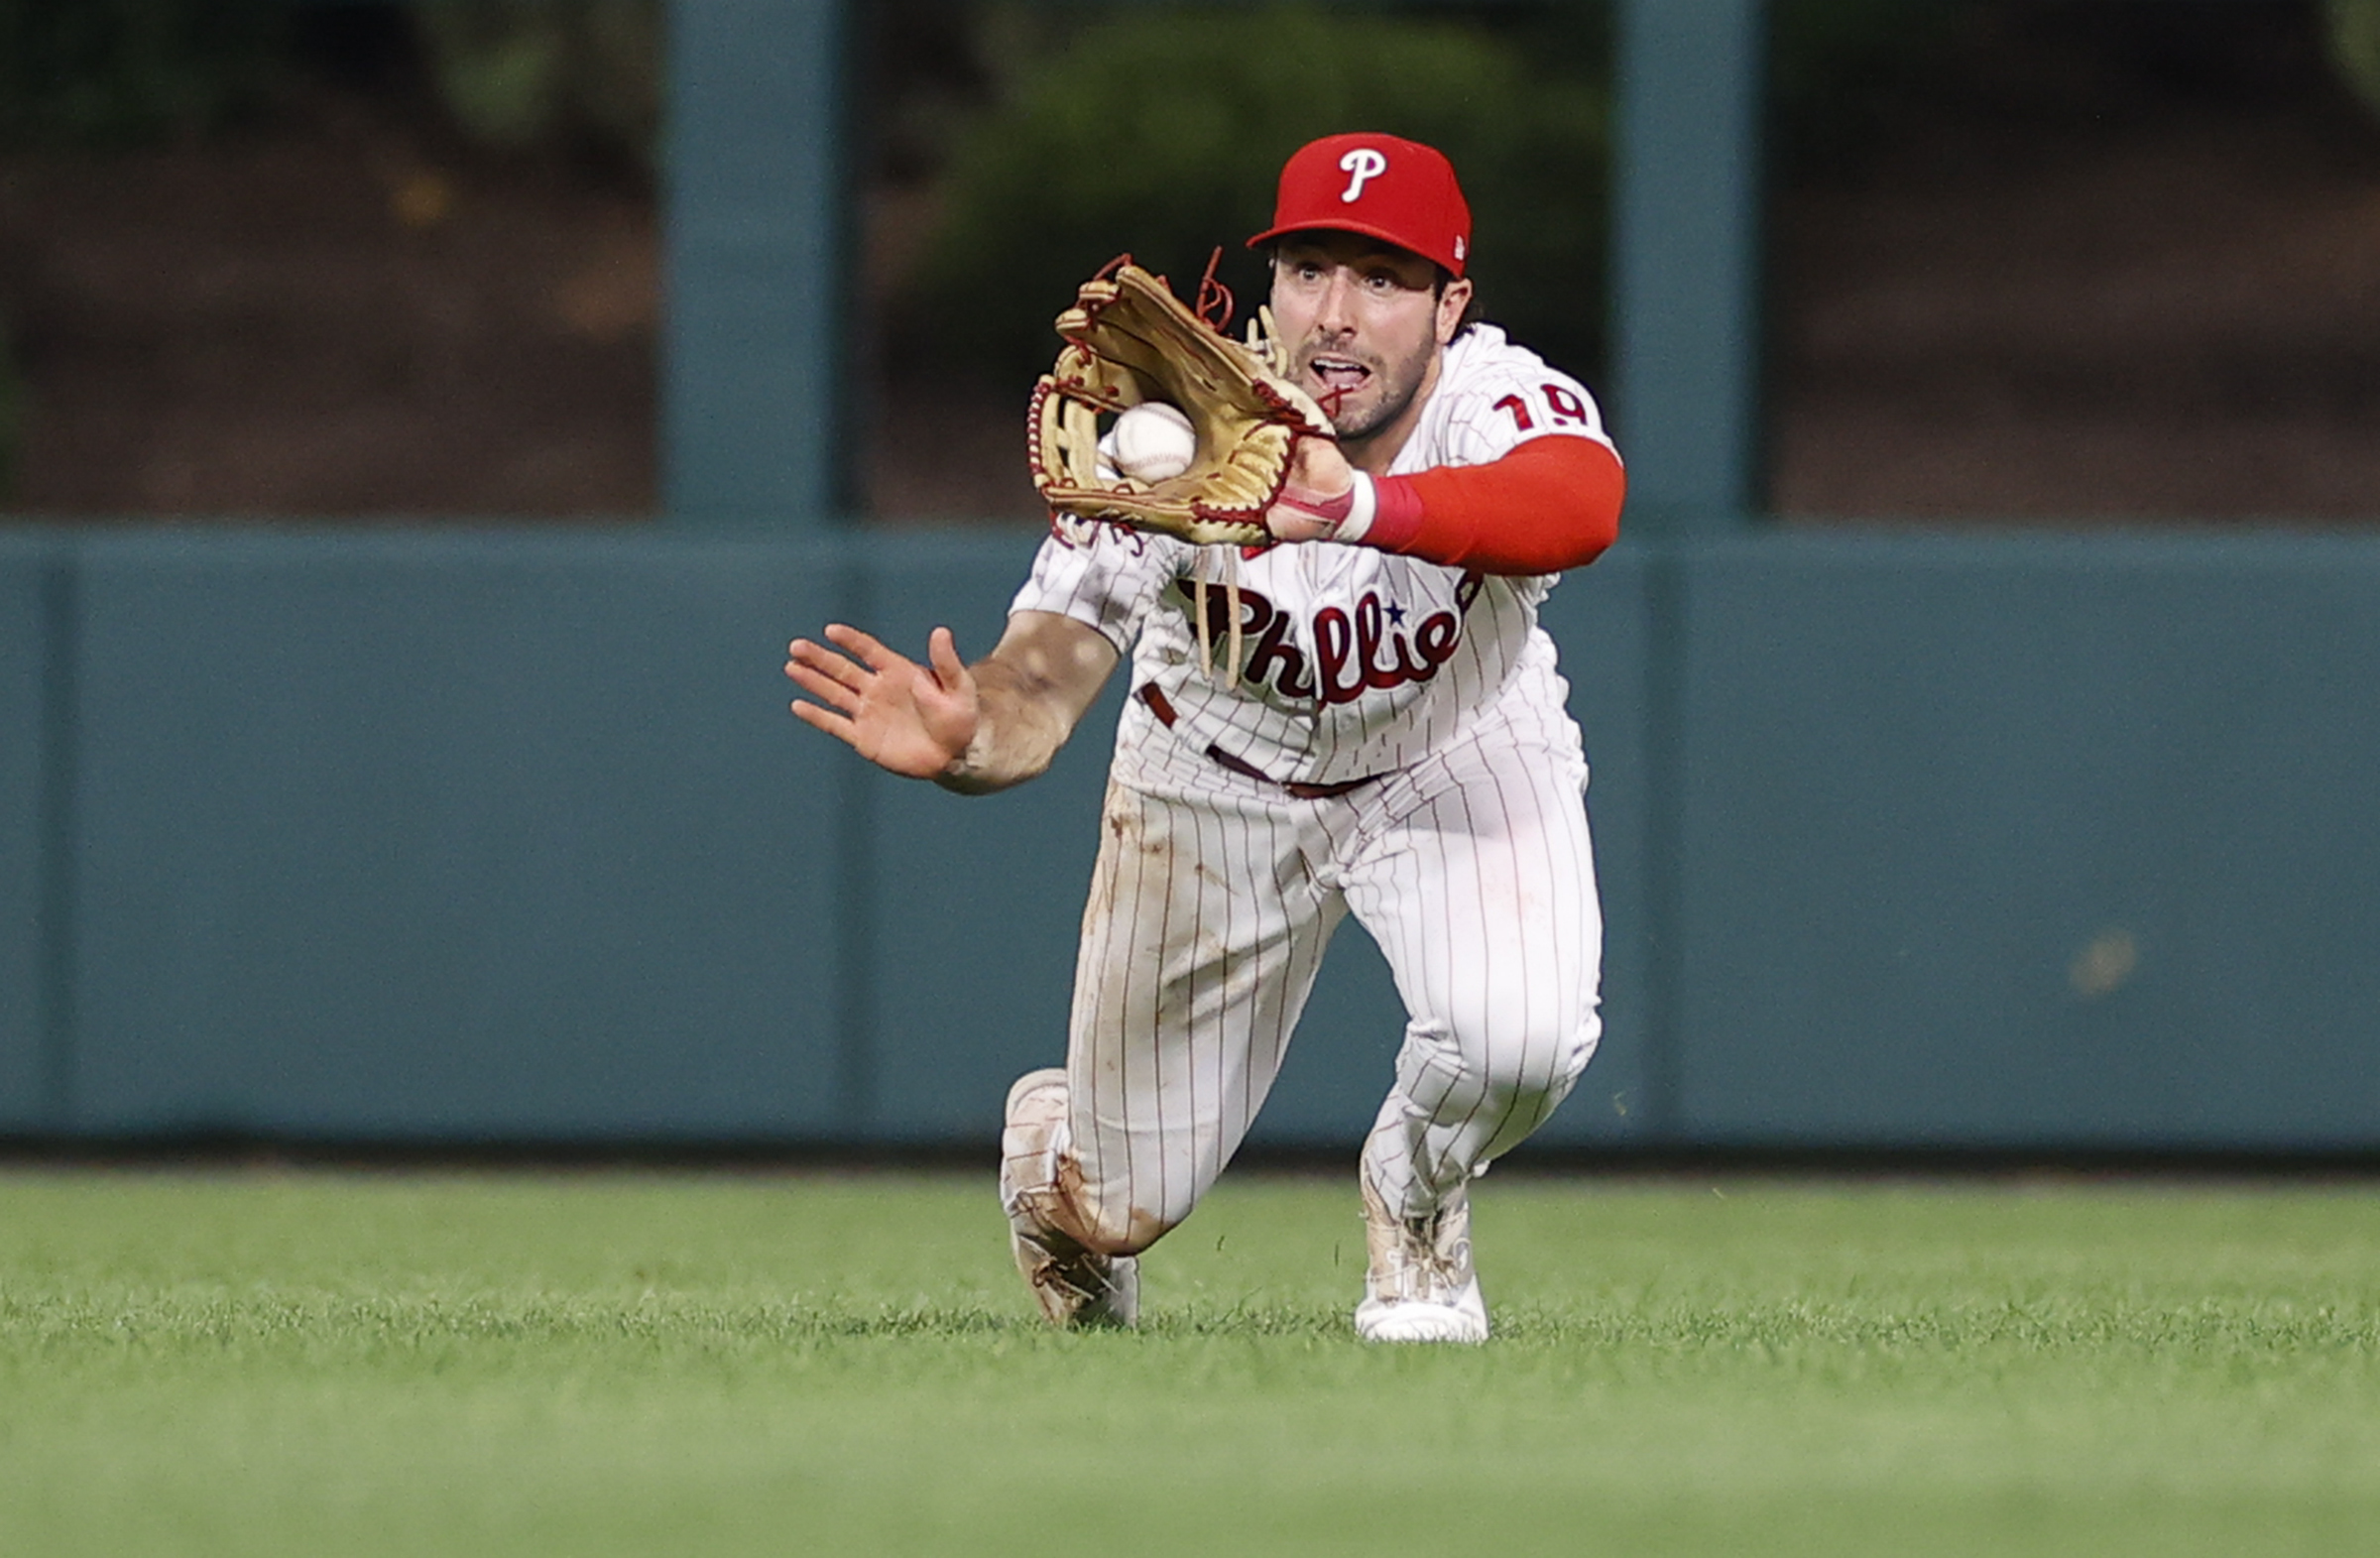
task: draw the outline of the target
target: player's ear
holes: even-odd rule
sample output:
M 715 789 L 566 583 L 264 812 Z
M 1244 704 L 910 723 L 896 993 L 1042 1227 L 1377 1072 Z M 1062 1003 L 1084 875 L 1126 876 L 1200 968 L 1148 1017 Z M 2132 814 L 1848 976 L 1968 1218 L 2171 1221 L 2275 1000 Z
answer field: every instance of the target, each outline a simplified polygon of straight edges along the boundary
M 1442 346 L 1449 344 L 1461 328 L 1474 292 L 1474 284 L 1467 278 L 1450 281 L 1441 292 L 1436 304 L 1436 340 Z

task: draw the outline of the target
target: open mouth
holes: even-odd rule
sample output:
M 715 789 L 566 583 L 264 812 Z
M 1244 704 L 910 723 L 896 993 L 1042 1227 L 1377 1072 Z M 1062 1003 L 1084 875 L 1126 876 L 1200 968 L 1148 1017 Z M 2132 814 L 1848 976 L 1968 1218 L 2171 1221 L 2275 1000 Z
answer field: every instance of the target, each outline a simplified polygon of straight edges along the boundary
M 1324 354 L 1309 358 L 1307 365 L 1308 372 L 1320 385 L 1325 394 L 1337 398 L 1343 398 L 1359 390 L 1372 375 L 1368 366 L 1350 357 Z

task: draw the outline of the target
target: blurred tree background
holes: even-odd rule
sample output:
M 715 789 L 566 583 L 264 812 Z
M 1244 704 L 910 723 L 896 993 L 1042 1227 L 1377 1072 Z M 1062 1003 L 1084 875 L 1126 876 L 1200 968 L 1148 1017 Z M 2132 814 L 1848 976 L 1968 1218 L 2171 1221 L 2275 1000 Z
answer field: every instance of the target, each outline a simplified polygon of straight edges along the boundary
M 2372 65 L 2380 7 L 2370 0 L 1781 0 L 1772 78 L 1765 429 L 1770 507 L 1789 518 L 2338 522 L 2380 520 L 2380 120 Z
M 1460 169 L 1475 213 L 1475 274 L 1493 316 L 1566 362 L 1597 363 L 1602 355 L 1609 70 L 1603 7 L 1576 4 L 1454 12 L 1297 7 L 1129 7 L 1066 30 L 1055 12 L 986 15 L 983 35 L 1000 66 L 992 104 L 949 153 L 944 206 L 903 300 L 913 306 L 895 325 L 938 349 L 1014 374 L 1046 365 L 1050 316 L 1070 301 L 1075 285 L 1115 254 L 1128 251 L 1187 289 L 1218 245 L 1226 252 L 1225 276 L 1251 307 L 1265 283 L 1242 240 L 1267 223 L 1280 163 L 1304 141 L 1353 127 L 1380 130 L 1440 146 Z
M 477 143 L 518 152 L 577 147 L 631 160 L 649 175 L 657 169 L 662 91 L 664 8 L 659 0 L 416 0 L 412 8 L 440 103 L 460 129 Z
M 2380 343 L 2364 282 L 2380 265 L 2363 226 L 2380 99 L 2380 0 L 1772 0 L 1768 82 L 1770 496 L 1788 514 L 2001 518 L 2380 516 Z M 1188 284 L 1217 243 L 1245 310 L 1263 285 L 1240 238 L 1262 225 L 1280 158 L 1310 135 L 1364 125 L 1437 142 L 1458 161 L 1479 217 L 1477 270 L 1489 318 L 1604 387 L 1613 17 L 1602 0 L 1520 0 L 1494 5 L 1052 5 L 1030 0 L 888 0 L 864 41 L 861 330 L 856 353 L 873 407 L 869 487 L 878 514 L 1032 513 L 1002 408 L 1052 349 L 1048 321 L 1084 275 L 1123 250 Z
M 290 21 L 288 7 L 273 0 L 0 0 L 0 139 L 13 146 L 84 147 L 137 145 L 171 134 L 204 134 L 258 103 L 272 88 L 279 74 Z
M 895 0 L 871 10 L 863 50 L 860 296 L 867 315 L 854 347 L 871 410 L 870 507 L 883 514 L 1033 511 L 1015 450 L 1023 388 L 1056 346 L 1049 323 L 1085 278 L 1123 252 L 1189 291 L 1215 251 L 1244 317 L 1261 300 L 1267 278 L 1243 241 L 1267 223 L 1280 163 L 1305 140 L 1354 127 L 1387 131 L 1441 146 L 1457 163 L 1475 213 L 1475 275 L 1488 315 L 1564 366 L 1598 374 L 1604 355 L 1610 74 L 1609 7 L 1601 0 L 1489 4 L 1049 4 L 1034 0 Z M 904 457 L 918 443 L 942 456 L 930 469 Z
M 652 508 L 658 270 L 654 194 L 663 80 L 664 0 L 0 0 L 0 503 L 56 514 L 635 513 Z
M 0 0 L 0 503 L 47 513 L 650 513 L 654 500 L 664 0 Z M 2380 513 L 2380 463 L 2364 383 L 2380 380 L 2365 295 L 2380 259 L 2361 216 L 2380 157 L 2380 0 L 1772 0 L 1769 84 L 1771 438 L 1780 501 L 1796 513 Z M 1606 357 L 1612 17 L 1607 0 L 1322 4 L 881 0 L 851 6 L 852 300 L 863 506 L 880 516 L 1030 516 L 1015 445 L 1022 385 L 1055 345 L 1047 323 L 1087 273 L 1125 250 L 1187 286 L 1216 245 L 1245 311 L 1264 283 L 1240 241 L 1264 222 L 1280 158 L 1309 136 L 1361 125 L 1431 140 L 1454 155 L 1473 198 L 1487 313 L 1598 385 Z M 2221 487 L 2159 447 L 2213 447 L 2240 413 L 2288 417 Z M 2007 459 L 2010 438 L 2057 458 Z
M 136 148 L 167 138 L 201 138 L 269 110 L 341 56 L 351 67 L 363 55 L 388 73 L 416 72 L 455 131 L 473 142 L 514 150 L 550 150 L 569 143 L 653 163 L 661 101 L 663 0 L 416 0 L 394 4 L 347 0 L 0 0 L 0 144 L 17 149 Z

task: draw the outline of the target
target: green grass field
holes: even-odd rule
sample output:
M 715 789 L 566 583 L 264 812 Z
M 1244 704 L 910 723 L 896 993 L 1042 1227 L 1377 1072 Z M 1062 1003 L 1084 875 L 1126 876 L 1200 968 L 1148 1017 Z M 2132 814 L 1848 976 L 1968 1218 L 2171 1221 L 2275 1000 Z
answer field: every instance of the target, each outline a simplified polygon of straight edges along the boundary
M 1476 1231 L 1499 1338 L 1483 1349 L 1370 1350 L 1348 1330 L 1363 1255 L 1352 1183 L 1235 1178 L 1146 1261 L 1139 1334 L 1049 1334 L 1013 1277 L 985 1176 L 17 1171 L 0 1174 L 0 1554 L 2342 1554 L 2380 1551 L 2380 1187 L 2157 1183 L 1488 1179 Z

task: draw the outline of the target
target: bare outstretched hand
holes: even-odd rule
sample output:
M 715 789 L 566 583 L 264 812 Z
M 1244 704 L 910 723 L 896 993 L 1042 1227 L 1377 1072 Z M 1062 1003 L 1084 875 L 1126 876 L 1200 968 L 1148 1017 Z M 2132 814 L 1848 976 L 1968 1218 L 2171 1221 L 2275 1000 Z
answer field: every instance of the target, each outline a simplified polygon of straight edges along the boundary
M 981 715 L 976 680 L 960 659 L 949 629 L 936 627 L 929 638 L 928 662 L 923 665 L 891 650 L 864 631 L 834 623 L 823 630 L 832 647 L 799 638 L 791 642 L 785 673 L 817 702 L 793 700 L 790 711 L 804 722 L 847 743 L 863 757 L 895 774 L 926 779 L 943 775 L 967 752 L 978 731 Z

